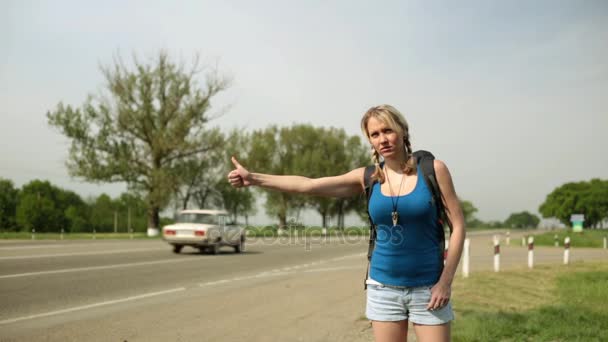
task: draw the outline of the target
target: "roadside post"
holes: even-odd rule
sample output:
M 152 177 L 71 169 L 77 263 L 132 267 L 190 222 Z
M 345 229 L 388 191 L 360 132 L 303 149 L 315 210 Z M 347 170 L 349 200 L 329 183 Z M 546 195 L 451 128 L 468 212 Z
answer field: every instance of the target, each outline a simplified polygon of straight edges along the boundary
M 64 238 L 64 230 L 65 229 L 61 228 L 60 239 L 63 240 Z
M 604 249 L 608 249 L 608 237 L 605 236 L 603 239 L 603 247 Z
M 445 243 L 444 251 L 443 256 L 443 258 L 444 266 L 447 260 L 447 257 L 449 244 L 449 240 L 446 240 Z
M 528 266 L 531 270 L 533 268 L 534 262 L 534 237 L 532 236 L 531 235 L 528 239 Z
M 507 231 L 506 234 L 506 245 L 509 246 L 510 244 L 510 231 Z
M 31 240 L 35 240 L 35 228 L 32 229 Z
M 494 270 L 495 272 L 499 272 L 500 266 L 500 244 L 499 239 L 497 235 L 494 235 L 493 241 L 494 243 Z
M 468 278 L 469 274 L 470 258 L 470 238 L 465 238 L 464 244 L 462 272 L 464 278 Z
M 554 245 L 555 247 L 559 247 L 559 243 L 558 236 L 556 233 L 554 236 Z
M 564 243 L 564 264 L 568 265 L 570 261 L 570 237 L 566 237 Z

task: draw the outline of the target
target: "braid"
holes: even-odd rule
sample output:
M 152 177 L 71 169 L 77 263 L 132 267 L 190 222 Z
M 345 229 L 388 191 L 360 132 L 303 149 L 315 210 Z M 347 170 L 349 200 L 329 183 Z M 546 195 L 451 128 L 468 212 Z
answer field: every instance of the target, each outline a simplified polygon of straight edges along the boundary
M 416 161 L 413 157 L 413 152 L 409 138 L 409 135 L 407 131 L 406 131 L 404 135 L 404 143 L 406 159 L 406 164 L 404 170 L 405 173 L 408 174 L 416 170 Z
M 385 179 L 384 174 L 380 166 L 379 155 L 379 153 L 373 148 L 372 147 L 373 152 L 372 153 L 372 161 L 374 162 L 375 166 L 375 170 L 371 177 L 373 179 L 380 181 L 380 183 L 383 183 Z

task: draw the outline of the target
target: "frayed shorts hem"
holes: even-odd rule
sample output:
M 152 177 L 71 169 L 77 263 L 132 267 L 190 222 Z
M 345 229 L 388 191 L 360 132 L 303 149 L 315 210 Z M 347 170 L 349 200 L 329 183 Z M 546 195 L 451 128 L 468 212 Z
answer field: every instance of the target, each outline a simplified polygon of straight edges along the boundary
M 367 293 L 366 316 L 370 321 L 391 322 L 408 320 L 415 324 L 422 325 L 441 325 L 449 322 L 454 319 L 453 311 L 450 302 L 442 308 L 435 310 L 430 310 L 426 309 L 431 297 L 430 286 L 412 287 L 398 288 L 389 286 L 377 285 L 368 285 Z

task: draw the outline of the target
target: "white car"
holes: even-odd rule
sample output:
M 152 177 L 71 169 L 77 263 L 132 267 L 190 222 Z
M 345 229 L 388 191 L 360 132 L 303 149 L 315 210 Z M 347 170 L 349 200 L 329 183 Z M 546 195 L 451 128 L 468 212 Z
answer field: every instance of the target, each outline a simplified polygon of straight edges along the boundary
M 221 246 L 232 246 L 237 254 L 245 251 L 245 229 L 235 225 L 228 225 L 228 212 L 221 210 L 205 210 L 197 209 L 195 210 L 184 210 L 180 212 L 175 223 L 162 227 L 162 233 L 163 239 L 173 246 L 173 253 L 180 253 L 184 246 L 190 246 L 194 248 L 198 248 L 201 252 L 209 251 L 213 254 L 218 254 Z

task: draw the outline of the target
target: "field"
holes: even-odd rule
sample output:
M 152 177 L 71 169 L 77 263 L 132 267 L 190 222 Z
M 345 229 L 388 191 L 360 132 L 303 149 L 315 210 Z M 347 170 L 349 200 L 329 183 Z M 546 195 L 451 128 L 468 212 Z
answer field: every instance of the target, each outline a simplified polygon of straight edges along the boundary
M 134 232 L 133 234 L 123 233 L 67 233 L 63 234 L 57 233 L 37 233 L 33 235 L 29 232 L 22 232 L 2 231 L 0 234 L 0 239 L 11 240 L 11 239 L 18 240 L 76 240 L 105 239 L 147 239 L 148 237 L 146 233 L 142 232 Z
M 559 265 L 539 266 L 532 270 L 517 270 L 498 273 L 488 272 L 479 272 L 466 279 L 461 278 L 456 281 L 453 288 L 454 305 L 456 309 L 456 320 L 453 325 L 453 341 L 608 341 L 608 308 L 605 304 L 608 297 L 608 262 L 592 263 L 575 263 L 568 266 Z
M 604 237 L 608 237 L 608 230 L 604 229 L 605 230 L 584 230 L 583 232 L 579 233 L 572 232 L 571 229 L 566 229 L 562 230 L 558 230 L 549 232 L 543 234 L 535 235 L 534 240 L 535 245 L 544 246 L 554 246 L 555 241 L 555 237 L 557 234 L 557 239 L 559 243 L 559 246 L 563 246 L 565 237 L 569 236 L 571 240 L 571 247 L 603 247 L 603 241 Z

